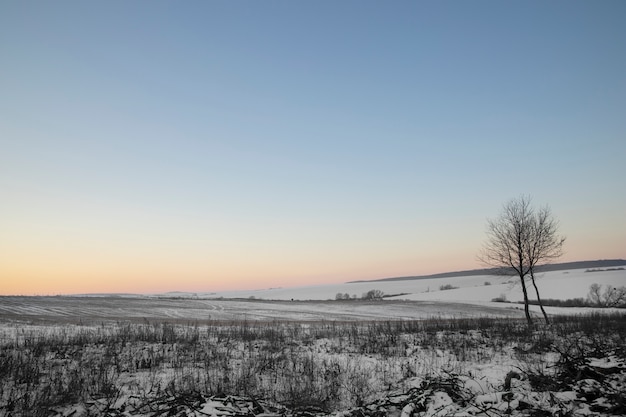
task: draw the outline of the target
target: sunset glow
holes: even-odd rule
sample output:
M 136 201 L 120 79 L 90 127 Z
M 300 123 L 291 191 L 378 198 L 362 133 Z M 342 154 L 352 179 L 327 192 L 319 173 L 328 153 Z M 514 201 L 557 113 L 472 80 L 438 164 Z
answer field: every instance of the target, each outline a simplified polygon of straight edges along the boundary
M 626 98 L 626 2 L 423 3 L 419 2 L 182 2 L 60 2 L 6 2 L 0 5 L 0 207 L 0 294 L 155 293 L 174 291 L 202 292 L 310 285 L 481 268 L 476 256 L 485 238 L 485 219 L 497 215 L 504 201 L 522 194 L 531 195 L 536 205 L 549 205 L 567 239 L 563 261 L 625 258 Z

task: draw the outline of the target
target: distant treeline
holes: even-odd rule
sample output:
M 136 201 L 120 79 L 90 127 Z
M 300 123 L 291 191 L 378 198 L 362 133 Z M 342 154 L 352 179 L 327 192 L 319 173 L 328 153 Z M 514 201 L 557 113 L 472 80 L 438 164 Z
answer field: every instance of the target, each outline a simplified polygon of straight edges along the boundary
M 566 307 L 600 307 L 595 303 L 591 302 L 587 299 L 583 298 L 575 298 L 571 299 L 562 300 L 556 299 L 542 299 L 543 306 Z M 538 300 L 529 300 L 529 304 L 534 305 L 539 305 Z M 626 304 L 623 304 L 614 306 L 616 308 L 626 308 Z
M 584 271 L 586 272 L 599 272 L 614 271 L 618 271 L 626 269 L 623 267 L 617 267 L 619 268 L 615 268 L 597 269 L 588 269 Z

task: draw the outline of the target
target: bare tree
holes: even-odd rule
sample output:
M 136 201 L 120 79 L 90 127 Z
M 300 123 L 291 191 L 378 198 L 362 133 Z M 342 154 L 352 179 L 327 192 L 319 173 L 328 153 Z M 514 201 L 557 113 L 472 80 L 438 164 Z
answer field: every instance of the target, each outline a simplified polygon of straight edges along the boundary
M 608 285 L 607 286 L 604 293 L 604 298 L 606 307 L 618 307 L 623 306 L 626 302 L 626 286 L 615 287 Z
M 479 256 L 479 260 L 486 265 L 497 268 L 500 274 L 509 275 L 515 275 L 519 277 L 524 299 L 524 305 L 525 315 L 529 325 L 533 325 L 529 309 L 528 289 L 526 280 L 528 276 L 537 294 L 537 298 L 545 319 L 548 323 L 548 317 L 542 305 L 535 279 L 535 274 L 538 266 L 545 264 L 561 256 L 565 238 L 558 236 L 558 223 L 553 217 L 549 208 L 545 207 L 536 211 L 531 205 L 531 197 L 522 196 L 505 203 L 499 217 L 495 219 L 489 219 L 487 223 L 487 239 Z
M 590 286 L 588 297 L 589 302 L 599 307 L 618 307 L 626 305 L 626 286 L 614 287 L 610 285 L 606 285 L 604 290 L 602 293 L 602 286 L 596 283 L 595 283 Z
M 602 296 L 601 292 L 602 286 L 596 283 L 595 283 L 590 286 L 588 297 L 589 302 L 597 306 L 601 306 L 603 305 Z

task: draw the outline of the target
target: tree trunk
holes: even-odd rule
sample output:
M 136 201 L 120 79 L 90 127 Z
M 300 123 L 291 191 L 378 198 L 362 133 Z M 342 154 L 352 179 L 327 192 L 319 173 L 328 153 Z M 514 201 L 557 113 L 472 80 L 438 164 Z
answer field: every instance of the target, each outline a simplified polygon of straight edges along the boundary
M 529 303 L 527 290 L 523 274 L 521 277 L 520 275 L 521 284 L 523 292 L 524 302 L 525 315 L 528 323 L 528 325 L 530 328 L 533 324 L 529 309 Z
M 530 273 L 531 281 L 533 285 L 536 292 L 537 299 L 541 310 L 545 320 L 546 324 L 550 324 L 549 319 L 547 314 L 544 309 L 539 293 L 538 288 L 535 281 L 534 276 L 533 270 L 531 268 Z

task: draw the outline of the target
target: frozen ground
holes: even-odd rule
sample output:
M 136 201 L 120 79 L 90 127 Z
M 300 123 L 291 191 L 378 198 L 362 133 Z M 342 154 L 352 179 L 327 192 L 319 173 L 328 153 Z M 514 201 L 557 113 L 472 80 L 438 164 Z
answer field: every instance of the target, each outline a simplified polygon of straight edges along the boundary
M 355 300 L 346 302 L 324 301 L 289 301 L 186 299 L 172 299 L 141 297 L 0 297 L 0 321 L 43 323 L 97 323 L 101 321 L 151 321 L 190 322 L 273 321 L 370 321 L 420 319 L 433 317 L 450 318 L 460 318 L 490 316 L 499 317 L 523 317 L 518 309 L 484 305 L 434 301 L 404 301 L 400 300 L 370 301 Z
M 611 313 L 619 310 L 547 307 L 549 315 L 576 315 L 558 320 L 552 325 L 526 329 L 521 304 L 521 291 L 515 279 L 487 275 L 449 278 L 349 283 L 337 285 L 201 294 L 22 297 L 0 297 L 0 417 L 35 416 L 197 416 L 232 417 L 327 416 L 342 417 L 499 416 L 556 415 L 589 416 L 624 415 L 626 381 L 625 314 L 581 316 L 585 312 Z M 585 298 L 591 284 L 626 286 L 626 270 L 600 271 L 571 270 L 545 273 L 538 279 L 542 297 L 556 299 Z M 334 301 L 337 293 L 358 297 L 374 288 L 389 296 L 378 301 Z M 503 294 L 511 303 L 491 302 Z M 440 291 L 446 285 L 459 288 Z
M 458 318 L 487 316 L 508 317 L 522 317 L 521 305 L 514 303 L 522 299 L 521 290 L 515 278 L 492 276 L 468 276 L 464 277 L 394 281 L 376 281 L 319 286 L 203 294 L 186 294 L 146 296 L 72 296 L 38 297 L 0 297 L 0 320 L 84 323 L 121 320 L 164 320 L 186 322 L 254 320 L 330 321 L 420 319 L 433 317 Z M 586 298 L 591 284 L 618 286 L 626 285 L 626 270 L 586 272 L 582 270 L 548 272 L 541 275 L 538 281 L 541 297 L 555 299 Z M 371 289 L 383 291 L 388 297 L 381 301 L 354 300 L 338 302 L 334 300 L 337 293 L 346 294 L 359 298 Z M 594 310 L 575 308 L 546 308 L 550 314 L 570 314 Z M 497 303 L 490 300 L 505 296 L 510 303 Z M 459 288 L 440 291 L 444 284 Z M 535 313 L 538 307 L 531 306 Z
M 325 300 L 334 299 L 337 293 L 360 296 L 371 289 L 378 289 L 389 295 L 402 294 L 394 298 L 413 300 L 431 300 L 486 302 L 503 294 L 512 302 L 522 300 L 521 291 L 516 277 L 505 277 L 489 275 L 446 278 L 420 279 L 396 281 L 373 281 L 303 287 L 283 288 L 247 291 L 220 292 L 208 294 L 198 293 L 197 297 L 254 298 L 277 300 Z M 584 269 L 547 272 L 539 275 L 538 284 L 542 298 L 566 299 L 586 297 L 592 283 L 615 286 L 626 285 L 626 270 L 588 272 Z M 438 291 L 441 285 L 459 286 L 458 290 Z M 491 285 L 485 286 L 488 281 Z
M 552 325 L 528 329 L 522 321 L 505 319 L 396 321 L 310 322 L 241 322 L 194 325 L 151 322 L 80 325 L 52 324 L 27 325 L 18 323 L 0 325 L 4 337 L 0 338 L 0 417 L 77 417 L 102 416 L 151 417 L 161 416 L 268 417 L 391 417 L 482 416 L 486 417 L 523 416 L 604 416 L 625 414 L 626 363 L 624 316 L 563 317 Z

